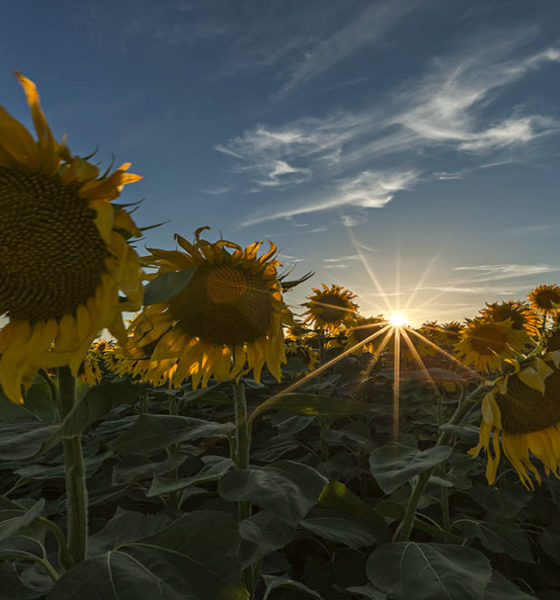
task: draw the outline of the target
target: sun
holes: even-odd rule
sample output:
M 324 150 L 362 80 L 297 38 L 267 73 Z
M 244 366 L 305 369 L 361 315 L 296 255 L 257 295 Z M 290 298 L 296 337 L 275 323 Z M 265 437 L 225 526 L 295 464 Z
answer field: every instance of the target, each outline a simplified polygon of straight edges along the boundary
M 393 327 L 402 327 L 408 324 L 409 322 L 408 318 L 403 314 L 401 313 L 394 313 L 390 316 L 389 320 L 389 324 Z

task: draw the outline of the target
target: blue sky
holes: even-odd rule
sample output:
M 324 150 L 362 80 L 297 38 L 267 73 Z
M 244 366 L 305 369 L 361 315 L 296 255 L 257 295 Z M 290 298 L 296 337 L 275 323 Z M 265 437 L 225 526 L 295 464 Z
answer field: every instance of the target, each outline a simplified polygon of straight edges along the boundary
M 0 104 L 30 126 L 23 95 L 11 71 L 16 68 L 37 83 L 46 115 L 57 137 L 66 132 L 72 152 L 88 155 L 96 146 L 101 164 L 130 161 L 144 180 L 128 187 L 123 197 L 127 202 L 146 198 L 134 216 L 141 226 L 170 220 L 146 235 L 145 246 L 171 248 L 175 231 L 189 238 L 198 226 L 211 225 L 210 239 L 223 236 L 243 244 L 269 238 L 280 247 L 282 262 L 297 274 L 315 270 L 316 276 L 286 297 L 294 306 L 320 282 L 341 284 L 356 292 L 364 315 L 390 312 L 380 288 L 392 307 L 409 305 L 414 325 L 428 319 L 444 321 L 472 317 L 485 302 L 523 298 L 533 286 L 560 280 L 559 236 L 560 74 L 560 3 L 555 0 L 267 0 L 152 1 L 146 0 L 19 2 L 4 0 L 0 28 Z

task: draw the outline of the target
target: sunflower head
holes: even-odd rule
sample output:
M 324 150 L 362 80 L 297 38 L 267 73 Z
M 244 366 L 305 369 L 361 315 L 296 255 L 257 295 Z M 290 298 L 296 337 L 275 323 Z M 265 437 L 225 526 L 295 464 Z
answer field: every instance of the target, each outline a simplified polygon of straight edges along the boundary
M 537 311 L 541 313 L 557 313 L 560 309 L 560 287 L 554 283 L 550 285 L 540 285 L 533 289 L 528 295 L 529 301 L 532 307 Z
M 511 319 L 513 329 L 524 331 L 529 335 L 536 335 L 538 331 L 540 320 L 537 314 L 528 306 L 524 303 L 513 301 L 502 301 L 504 302 L 486 303 L 486 307 L 480 311 L 480 318 L 482 321 L 499 322 Z
M 285 359 L 282 325 L 291 322 L 291 316 L 283 303 L 281 285 L 277 277 L 276 247 L 271 243 L 269 251 L 258 257 L 261 242 L 256 242 L 244 249 L 236 244 L 223 240 L 213 243 L 200 238 L 202 228 L 196 232 L 195 242 L 191 243 L 180 236 L 175 236 L 183 251 L 151 250 L 153 263 L 159 268 L 159 273 L 176 272 L 195 267 L 193 276 L 185 287 L 167 300 L 146 307 L 131 325 L 130 347 L 134 355 L 142 358 L 134 368 L 144 381 L 161 382 L 162 378 L 177 386 L 190 376 L 194 387 L 206 385 L 211 375 L 218 381 L 240 376 L 252 370 L 257 382 L 264 364 L 279 381 L 281 377 L 281 364 Z
M 139 259 L 127 242 L 130 236 L 141 235 L 126 210 L 113 208 L 110 202 L 118 197 L 123 186 L 141 178 L 126 172 L 130 165 L 124 164 L 111 174 L 100 175 L 99 169 L 82 158 L 72 155 L 65 143 L 56 141 L 40 107 L 37 89 L 31 81 L 16 72 L 31 109 L 37 139 L 21 124 L 0 107 L 0 303 L 0 315 L 7 317 L 8 322 L 0 332 L 0 382 L 6 395 L 14 402 L 21 402 L 20 384 L 25 375 L 41 367 L 50 368 L 68 365 L 76 376 L 83 358 L 99 331 L 107 326 L 116 337 L 125 338 L 121 315 L 122 310 L 134 310 L 140 306 L 143 292 Z M 124 303 L 119 291 L 128 298 Z
M 534 487 L 531 475 L 540 483 L 540 474 L 531 460 L 531 455 L 543 463 L 546 473 L 560 477 L 560 371 L 553 362 L 536 357 L 515 372 L 497 379 L 492 389 L 484 398 L 482 404 L 482 419 L 479 444 L 469 452 L 476 457 L 483 448 L 488 456 L 486 475 L 490 484 L 494 483 L 502 450 L 516 471 L 523 484 L 530 489 Z
M 468 321 L 467 325 L 461 334 L 460 341 L 455 344 L 455 350 L 457 354 L 465 363 L 485 372 L 496 371 L 500 370 L 503 359 L 513 356 L 515 351 L 521 351 L 528 343 L 528 335 L 523 331 L 514 329 L 511 319 L 495 322 L 485 319 L 476 318 Z
M 293 359 L 297 359 L 307 367 L 295 375 L 302 375 L 313 370 L 317 367 L 319 360 L 319 353 L 306 346 L 293 341 L 287 341 L 285 348 L 287 360 Z
M 315 328 L 335 334 L 341 326 L 347 326 L 351 324 L 355 321 L 359 307 L 352 301 L 357 295 L 339 285 L 332 284 L 330 288 L 323 283 L 322 289 L 312 288 L 314 293 L 308 297 L 309 302 L 302 304 L 309 309 L 303 313 L 306 315 L 305 322 L 310 324 Z
M 376 354 L 382 345 L 385 336 L 381 333 L 387 326 L 387 322 L 381 314 L 376 317 L 359 317 L 353 326 L 349 328 L 346 345 L 348 349 L 355 348 L 354 353 L 368 352 L 372 354 Z

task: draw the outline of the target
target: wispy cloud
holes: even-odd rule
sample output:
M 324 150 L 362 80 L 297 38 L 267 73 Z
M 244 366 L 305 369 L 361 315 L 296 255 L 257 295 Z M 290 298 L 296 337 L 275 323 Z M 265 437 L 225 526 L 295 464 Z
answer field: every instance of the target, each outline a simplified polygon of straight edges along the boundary
M 213 195 L 221 195 L 227 193 L 232 189 L 226 186 L 222 186 L 224 187 L 206 188 L 201 188 L 200 191 L 206 194 Z
M 531 72 L 550 64 L 560 63 L 560 50 L 552 47 L 528 52 L 528 42 L 534 41 L 537 30 L 529 27 L 522 30 L 515 30 L 465 43 L 455 54 L 431 62 L 425 75 L 401 87 L 390 96 L 382 98 L 377 105 L 356 112 L 340 111 L 320 117 L 301 118 L 280 126 L 260 125 L 215 147 L 220 152 L 235 158 L 237 172 L 250 180 L 252 192 L 267 189 L 285 190 L 306 184 L 315 185 L 315 192 L 302 194 L 285 202 L 279 209 L 269 210 L 246 221 L 243 225 L 251 225 L 274 219 L 342 207 L 376 208 L 384 206 L 399 192 L 425 180 L 462 178 L 475 170 L 526 160 L 528 144 L 560 131 L 560 122 L 552 116 L 532 113 L 518 101 L 507 109 L 507 103 L 495 110 L 498 98 L 502 99 L 509 86 Z M 428 157 L 441 158 L 441 152 L 452 151 L 469 155 L 469 166 L 459 170 L 429 172 L 426 168 Z M 344 216 L 350 224 L 357 218 L 345 210 Z M 307 70 L 302 67 L 300 78 L 305 78 Z M 370 166 L 374 160 L 380 166 L 373 170 Z
M 395 2 L 391 0 L 384 0 L 367 6 L 337 30 L 321 39 L 305 52 L 303 59 L 299 56 L 296 65 L 292 70 L 288 80 L 280 91 L 279 95 L 285 94 L 315 78 L 323 72 L 364 48 L 376 43 L 406 16 L 413 10 L 419 7 L 424 2 L 405 0 Z
M 414 182 L 417 174 L 412 171 L 388 173 L 377 173 L 366 171 L 353 178 L 339 181 L 330 192 L 318 194 L 319 198 L 309 201 L 303 201 L 299 199 L 295 202 L 290 202 L 283 210 L 275 211 L 266 210 L 243 221 L 242 226 L 249 226 L 280 218 L 290 218 L 298 215 L 322 211 L 343 206 L 350 206 L 370 208 L 385 206 L 393 197 L 395 193 L 405 189 Z

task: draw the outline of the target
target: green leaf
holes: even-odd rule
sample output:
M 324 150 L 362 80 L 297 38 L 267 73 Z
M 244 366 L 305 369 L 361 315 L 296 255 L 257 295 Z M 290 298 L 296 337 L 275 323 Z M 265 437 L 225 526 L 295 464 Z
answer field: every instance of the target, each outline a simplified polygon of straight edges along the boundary
M 279 576 L 271 575 L 262 575 L 262 578 L 265 584 L 266 590 L 262 600 L 267 600 L 272 592 L 277 589 L 286 588 L 294 590 L 301 593 L 303 596 L 307 596 L 321 600 L 322 600 L 320 594 L 313 590 L 312 590 L 303 584 L 292 579 L 286 575 Z
M 331 481 L 324 487 L 318 503 L 322 506 L 333 509 L 350 517 L 365 521 L 375 528 L 378 543 L 391 539 L 391 533 L 380 513 L 373 507 L 365 502 L 342 483 L 338 481 Z
M 0 426 L 0 455 L 3 460 L 17 460 L 30 458 L 38 454 L 41 450 L 43 443 L 58 429 L 58 425 L 42 425 L 35 421 L 23 421 L 19 422 L 5 423 Z
M 551 526 L 547 527 L 539 538 L 539 542 L 542 548 L 556 563 L 560 565 L 560 519 L 557 518 L 552 524 Z
M 314 394 L 296 393 L 280 395 L 271 402 L 266 405 L 266 409 L 273 409 L 285 411 L 294 414 L 304 416 L 347 416 L 366 413 L 372 408 L 369 404 L 346 398 L 345 399 L 323 396 Z
M 347 591 L 363 596 L 369 600 L 386 600 L 386 595 L 373 587 L 370 583 L 362 586 L 355 586 L 347 588 Z
M 221 479 L 223 475 L 232 468 L 233 464 L 230 458 L 218 456 L 206 456 L 201 459 L 205 465 L 196 475 L 186 478 L 177 479 L 158 476 L 154 477 L 150 488 L 147 493 L 147 497 L 159 496 L 187 488 L 193 486 L 201 485 Z
M 19 576 L 20 566 L 16 567 L 15 563 L 0 562 L 0 600 L 31 600 L 40 598 L 42 593 L 27 587 L 23 584 Z
M 166 301 L 185 289 L 192 279 L 198 267 L 194 266 L 183 270 L 164 273 L 159 274 L 156 278 L 147 284 L 145 288 L 143 304 L 148 305 Z
M 461 519 L 457 526 L 468 536 L 479 539 L 483 546 L 493 552 L 500 554 L 506 554 L 515 560 L 530 563 L 534 562 L 531 552 L 528 539 L 524 530 L 516 521 L 510 520 L 483 521 L 467 520 Z
M 500 573 L 494 569 L 491 580 L 486 590 L 483 600 L 535 600 L 535 596 L 528 594 L 524 592 Z
M 390 597 L 398 600 L 479 600 L 483 597 L 491 576 L 490 562 L 482 553 L 472 548 L 462 546 L 411 542 L 398 542 L 380 546 L 369 557 L 366 570 L 370 581 L 381 590 L 388 592 Z
M 111 383 L 90 388 L 70 411 L 55 433 L 45 444 L 43 450 L 47 450 L 63 439 L 68 439 L 80 434 L 89 426 L 101 418 L 118 405 L 131 402 L 137 395 L 137 390 L 128 382 Z
M 369 462 L 371 471 L 378 484 L 385 494 L 389 494 L 417 475 L 428 470 L 449 458 L 452 452 L 450 446 L 436 446 L 420 452 L 417 448 L 400 445 L 393 442 L 375 450 L 371 453 Z
M 172 454 L 162 461 L 152 462 L 147 462 L 144 457 L 133 455 L 128 455 L 124 457 L 113 467 L 112 480 L 113 485 L 117 486 L 122 484 L 134 482 L 172 471 L 178 467 L 187 460 L 187 455 L 177 454 Z
M 253 467 L 245 470 L 231 471 L 222 478 L 218 485 L 218 492 L 223 499 L 234 502 L 249 502 L 269 511 L 280 517 L 290 524 L 297 524 L 317 502 L 327 480 L 312 467 L 292 461 L 280 461 L 264 467 Z
M 62 575 L 49 594 L 48 600 L 155 600 L 249 600 L 249 595 L 241 583 L 241 572 L 237 560 L 240 540 L 236 524 L 230 516 L 217 511 L 201 511 L 186 515 L 155 535 L 119 546 L 114 550 L 77 565 Z
M 298 525 L 320 537 L 338 543 L 343 544 L 353 549 L 357 549 L 366 546 L 372 545 L 378 541 L 375 529 L 366 523 L 353 520 L 341 517 L 316 517 L 302 520 Z
M 224 437 L 226 433 L 234 429 L 234 425 L 230 423 L 217 423 L 188 417 L 169 415 L 142 415 L 124 432 L 108 444 L 110 448 L 126 453 L 146 456 L 175 444 L 211 437 Z
M 13 508 L 0 508 L 0 541 L 4 540 L 14 535 L 19 531 L 30 524 L 36 517 L 40 515 L 45 505 L 45 500 L 41 499 L 36 502 L 27 511 L 15 504 Z
M 133 542 L 154 534 L 168 527 L 171 520 L 170 517 L 162 514 L 150 515 L 146 515 L 142 513 L 126 510 L 118 507 L 116 512 L 112 518 L 106 523 L 104 527 L 88 539 L 88 551 L 90 555 L 101 554 L 130 542 Z
M 239 527 L 242 540 L 241 546 L 240 557 L 242 567 L 245 568 L 255 563 L 262 558 L 274 551 L 282 548 L 291 541 L 294 533 L 294 528 L 275 515 L 265 510 L 261 511 L 240 522 Z

